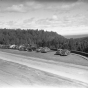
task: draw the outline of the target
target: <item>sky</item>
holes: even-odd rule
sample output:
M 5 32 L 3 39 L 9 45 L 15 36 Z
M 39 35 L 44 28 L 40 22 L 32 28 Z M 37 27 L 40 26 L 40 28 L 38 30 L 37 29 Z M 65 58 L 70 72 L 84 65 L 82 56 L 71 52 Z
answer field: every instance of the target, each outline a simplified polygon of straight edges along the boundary
M 65 35 L 85 34 L 88 34 L 88 0 L 0 0 L 0 28 L 13 28 L 18 29 L 16 28 L 21 28 L 26 30 L 27 29 L 37 29 L 41 30 L 42 29 L 44 30 L 57 32 L 58 34 Z

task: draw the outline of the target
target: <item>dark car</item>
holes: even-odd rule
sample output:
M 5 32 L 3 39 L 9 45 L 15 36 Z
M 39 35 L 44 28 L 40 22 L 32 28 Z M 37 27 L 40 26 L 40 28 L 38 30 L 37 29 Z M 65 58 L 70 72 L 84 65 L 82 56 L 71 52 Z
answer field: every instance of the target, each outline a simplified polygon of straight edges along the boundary
M 26 47 L 28 48 L 26 49 L 28 52 L 32 52 L 34 50 L 30 47 Z
M 43 47 L 40 47 L 36 49 L 36 52 L 41 52 L 41 51 Z

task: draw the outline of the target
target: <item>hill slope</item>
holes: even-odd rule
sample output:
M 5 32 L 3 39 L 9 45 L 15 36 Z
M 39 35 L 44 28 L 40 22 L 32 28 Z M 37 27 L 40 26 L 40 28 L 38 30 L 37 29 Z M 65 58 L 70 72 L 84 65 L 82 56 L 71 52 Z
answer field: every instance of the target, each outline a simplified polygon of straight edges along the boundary
M 55 32 L 50 32 L 42 30 L 31 30 L 33 29 L 26 30 L 16 29 L 18 30 L 8 29 L 0 29 L 0 44 L 19 44 L 17 45 L 22 44 L 30 44 L 40 46 L 46 46 L 51 47 L 49 46 L 54 46 L 54 47 L 58 45 L 55 45 L 61 43 L 66 40 L 66 38 L 64 38 L 64 37 L 60 35 Z

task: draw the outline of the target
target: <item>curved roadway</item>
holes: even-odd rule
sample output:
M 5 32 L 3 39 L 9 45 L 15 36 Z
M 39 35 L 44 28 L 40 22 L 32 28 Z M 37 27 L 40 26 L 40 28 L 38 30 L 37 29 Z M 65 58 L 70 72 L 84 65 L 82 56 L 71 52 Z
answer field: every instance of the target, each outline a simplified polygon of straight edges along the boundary
M 55 74 L 55 75 L 63 77 L 69 80 L 71 80 L 82 84 L 88 86 L 88 67 L 77 65 L 73 65 L 65 63 L 52 61 L 42 60 L 38 58 L 30 57 L 19 55 L 9 53 L 3 52 L 0 51 L 0 59 L 7 61 L 8 61 L 24 65 L 28 67 L 32 67 L 32 68 L 36 69 L 50 73 Z

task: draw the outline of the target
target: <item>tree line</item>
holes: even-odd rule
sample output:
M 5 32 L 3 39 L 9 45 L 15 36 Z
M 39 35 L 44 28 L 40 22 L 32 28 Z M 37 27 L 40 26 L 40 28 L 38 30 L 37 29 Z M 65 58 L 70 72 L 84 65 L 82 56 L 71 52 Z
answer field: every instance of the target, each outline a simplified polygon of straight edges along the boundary
M 18 45 L 24 44 L 25 45 L 29 44 L 37 47 L 44 47 L 44 46 L 48 47 L 52 49 L 56 49 L 59 48 L 73 50 L 79 51 L 88 52 L 88 37 L 75 39 L 71 38 L 72 39 L 67 39 L 64 37 L 60 35 L 55 32 L 50 31 L 52 32 L 41 30 L 35 29 L 37 30 L 30 29 L 26 30 L 16 29 L 17 30 L 13 29 L 0 29 L 0 44 L 7 45 L 15 44 Z

